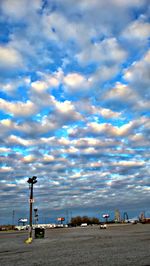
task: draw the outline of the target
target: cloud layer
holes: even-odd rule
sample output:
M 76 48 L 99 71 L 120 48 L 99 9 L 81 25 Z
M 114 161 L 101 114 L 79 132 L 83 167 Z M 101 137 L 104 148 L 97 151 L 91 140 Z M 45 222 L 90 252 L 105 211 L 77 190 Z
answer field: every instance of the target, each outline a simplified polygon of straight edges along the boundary
M 0 4 L 1 24 L 2 33 L 0 39 L 0 86 L 1 90 L 0 109 L 1 120 L 0 125 L 1 148 L 0 149 L 2 166 L 0 170 L 2 219 L 0 222 L 10 222 L 11 211 L 15 209 L 16 217 L 28 215 L 28 190 L 27 179 L 34 175 L 38 177 L 38 182 L 35 186 L 35 204 L 43 215 L 49 216 L 49 212 L 63 214 L 67 210 L 79 212 L 83 210 L 88 214 L 107 210 L 111 212 L 117 208 L 123 212 L 128 210 L 138 214 L 144 210 L 149 212 L 149 192 L 150 188 L 149 175 L 149 131 L 150 127 L 149 114 L 150 55 L 149 42 L 150 28 L 148 10 L 148 1 L 94 0 L 70 1 L 66 0 L 47 1 L 37 0 L 30 1 L 26 0 L 2 0 Z

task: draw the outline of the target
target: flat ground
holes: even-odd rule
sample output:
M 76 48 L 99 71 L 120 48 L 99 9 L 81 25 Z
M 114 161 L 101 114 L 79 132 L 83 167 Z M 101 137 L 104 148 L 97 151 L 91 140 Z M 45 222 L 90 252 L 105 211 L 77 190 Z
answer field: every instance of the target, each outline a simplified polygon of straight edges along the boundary
M 91 226 L 84 228 L 79 227 L 75 228 L 70 228 L 48 229 L 45 232 L 45 239 L 34 239 L 31 245 L 23 243 L 28 236 L 28 232 L 0 232 L 0 266 L 49 266 L 75 266 L 79 265 L 88 266 L 133 266 L 150 266 L 150 224 L 137 224 L 135 225 L 130 224 L 126 225 L 118 225 L 110 226 L 106 229 L 99 229 L 99 226 Z

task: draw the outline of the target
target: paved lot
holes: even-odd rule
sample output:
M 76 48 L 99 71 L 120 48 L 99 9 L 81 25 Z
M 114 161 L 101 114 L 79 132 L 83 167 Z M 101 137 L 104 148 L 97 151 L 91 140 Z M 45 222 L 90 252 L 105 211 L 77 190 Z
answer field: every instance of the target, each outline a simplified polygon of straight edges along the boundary
M 78 265 L 89 266 L 134 266 L 150 266 L 150 224 L 144 225 L 140 224 L 134 225 L 118 225 L 110 226 L 105 230 L 101 230 L 96 226 L 84 228 L 70 228 L 50 229 L 46 230 L 44 239 L 36 239 L 30 244 L 25 244 L 24 241 L 28 236 L 27 232 L 0 232 L 0 266 L 25 266 L 29 265 L 34 266 L 74 266 Z

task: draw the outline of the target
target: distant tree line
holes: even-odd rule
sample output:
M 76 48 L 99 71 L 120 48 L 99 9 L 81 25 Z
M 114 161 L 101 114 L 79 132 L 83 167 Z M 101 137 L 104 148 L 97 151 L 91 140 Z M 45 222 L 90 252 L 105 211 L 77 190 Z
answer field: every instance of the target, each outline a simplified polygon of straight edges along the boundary
M 14 230 L 15 226 L 13 225 L 0 225 L 0 231 Z
M 79 226 L 83 223 L 87 223 L 88 225 L 95 224 L 99 224 L 100 222 L 98 218 L 94 217 L 90 218 L 92 217 L 85 216 L 81 217 L 82 216 L 78 216 L 71 218 L 71 225 L 74 226 Z

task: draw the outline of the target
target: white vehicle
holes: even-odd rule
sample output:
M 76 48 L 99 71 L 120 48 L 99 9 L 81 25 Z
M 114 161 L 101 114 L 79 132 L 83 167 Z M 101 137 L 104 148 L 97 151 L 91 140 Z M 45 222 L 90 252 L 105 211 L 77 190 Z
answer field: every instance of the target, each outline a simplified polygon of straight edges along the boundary
M 22 231 L 23 230 L 27 230 L 28 228 L 28 226 L 15 226 L 15 230 Z
M 87 227 L 87 223 L 83 223 L 82 222 L 81 227 Z
M 100 227 L 100 229 L 106 229 L 107 227 L 107 225 L 105 224 L 101 224 Z

